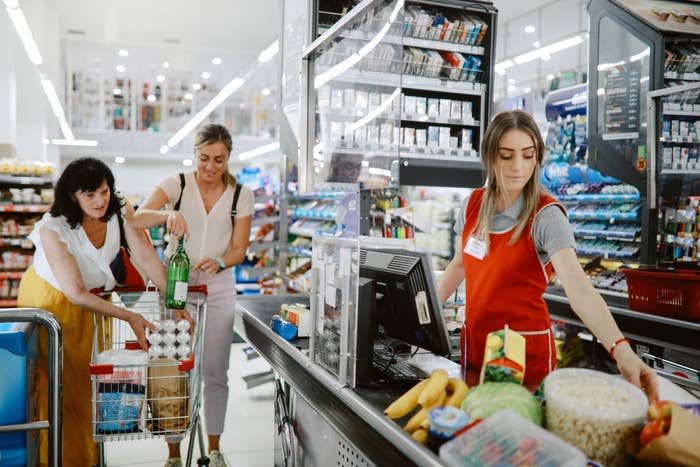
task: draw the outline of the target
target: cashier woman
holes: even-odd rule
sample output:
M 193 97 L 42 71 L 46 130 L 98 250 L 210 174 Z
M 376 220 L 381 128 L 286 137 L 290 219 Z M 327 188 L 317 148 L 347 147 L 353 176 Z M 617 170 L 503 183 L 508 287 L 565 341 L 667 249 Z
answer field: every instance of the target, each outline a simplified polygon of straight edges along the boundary
M 442 275 L 438 286 L 441 302 L 445 301 L 466 278 L 466 316 L 461 338 L 462 364 L 467 370 L 467 383 L 473 383 L 481 368 L 487 334 L 507 326 L 526 337 L 525 386 L 536 387 L 555 366 L 555 349 L 549 314 L 542 294 L 554 269 L 574 311 L 614 358 L 621 373 L 626 379 L 646 392 L 650 401 L 658 399 L 658 384 L 656 374 L 640 360 L 617 326 L 606 304 L 594 288 L 577 260 L 573 235 L 564 209 L 540 184 L 539 175 L 544 153 L 544 144 L 537 125 L 530 115 L 521 110 L 499 113 L 488 126 L 482 142 L 482 158 L 487 175 L 486 187 L 474 190 L 466 199 L 456 228 L 461 236 L 461 246 Z

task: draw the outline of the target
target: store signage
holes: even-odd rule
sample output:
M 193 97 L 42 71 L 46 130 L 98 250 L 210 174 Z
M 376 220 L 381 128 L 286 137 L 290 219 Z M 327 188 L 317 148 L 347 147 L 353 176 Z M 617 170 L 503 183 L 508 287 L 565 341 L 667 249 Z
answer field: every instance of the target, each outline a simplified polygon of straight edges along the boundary
M 640 93 L 641 65 L 639 61 L 629 63 L 622 63 L 608 69 L 604 70 L 603 81 L 604 97 L 604 139 L 609 139 L 613 135 L 638 135 L 640 124 Z

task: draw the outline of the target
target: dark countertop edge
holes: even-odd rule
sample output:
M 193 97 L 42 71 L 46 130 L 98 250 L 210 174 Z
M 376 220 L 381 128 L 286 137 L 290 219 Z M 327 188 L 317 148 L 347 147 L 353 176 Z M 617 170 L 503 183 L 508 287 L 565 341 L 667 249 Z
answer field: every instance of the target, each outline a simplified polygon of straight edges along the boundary
M 236 303 L 236 311 L 241 314 L 241 320 L 236 321 L 236 325 L 244 327 L 235 329 L 264 357 L 283 378 L 323 416 L 323 412 L 314 403 L 313 394 L 304 390 L 300 385 L 294 383 L 296 378 L 283 367 L 274 364 L 264 350 L 255 341 L 247 339 L 245 324 L 250 324 L 265 338 L 275 345 L 296 363 L 307 371 L 312 378 L 335 395 L 340 402 L 389 442 L 408 459 L 420 466 L 443 466 L 439 458 L 417 443 L 395 423 L 387 419 L 370 406 L 350 388 L 343 386 L 324 369 L 312 361 L 293 345 L 275 333 L 267 324 L 263 322 L 250 310 L 246 306 L 246 302 L 253 301 L 264 301 L 264 297 L 248 297 L 243 300 L 240 296 Z M 333 421 L 323 417 L 340 432 L 345 432 L 344 428 Z M 353 439 L 348 440 L 355 443 Z

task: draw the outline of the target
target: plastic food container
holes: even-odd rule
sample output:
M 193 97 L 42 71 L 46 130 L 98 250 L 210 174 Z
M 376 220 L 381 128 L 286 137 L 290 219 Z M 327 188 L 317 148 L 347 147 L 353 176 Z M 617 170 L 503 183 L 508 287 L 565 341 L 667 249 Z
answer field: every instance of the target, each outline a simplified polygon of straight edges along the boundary
M 496 465 L 500 467 L 531 465 L 542 467 L 585 467 L 586 458 L 581 451 L 509 410 L 504 410 L 495 413 L 484 421 L 441 446 L 439 453 L 440 457 L 447 465 L 454 466 L 482 467 Z
M 608 467 L 623 466 L 628 465 L 635 447 L 637 437 L 645 420 L 648 403 L 645 395 L 637 388 L 620 377 L 585 369 L 561 369 L 553 372 L 545 379 L 544 388 L 546 403 L 546 426 L 548 430 L 581 449 L 589 458 Z

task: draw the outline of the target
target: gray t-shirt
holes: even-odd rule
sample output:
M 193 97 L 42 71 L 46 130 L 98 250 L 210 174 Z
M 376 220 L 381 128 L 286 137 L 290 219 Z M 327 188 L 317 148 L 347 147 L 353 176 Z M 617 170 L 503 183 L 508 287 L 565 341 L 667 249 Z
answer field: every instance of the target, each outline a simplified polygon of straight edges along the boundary
M 570 247 L 575 249 L 575 242 L 571 227 L 566 216 L 558 206 L 551 205 L 544 208 L 535 219 L 533 229 L 533 238 L 536 250 L 543 265 L 547 263 L 555 252 L 561 249 Z M 514 226 L 523 208 L 524 202 L 522 194 L 505 212 L 496 213 L 492 227 L 492 232 L 499 232 L 506 231 Z M 462 205 L 454 229 L 460 239 L 463 232 L 467 206 L 469 199 L 467 195 Z

